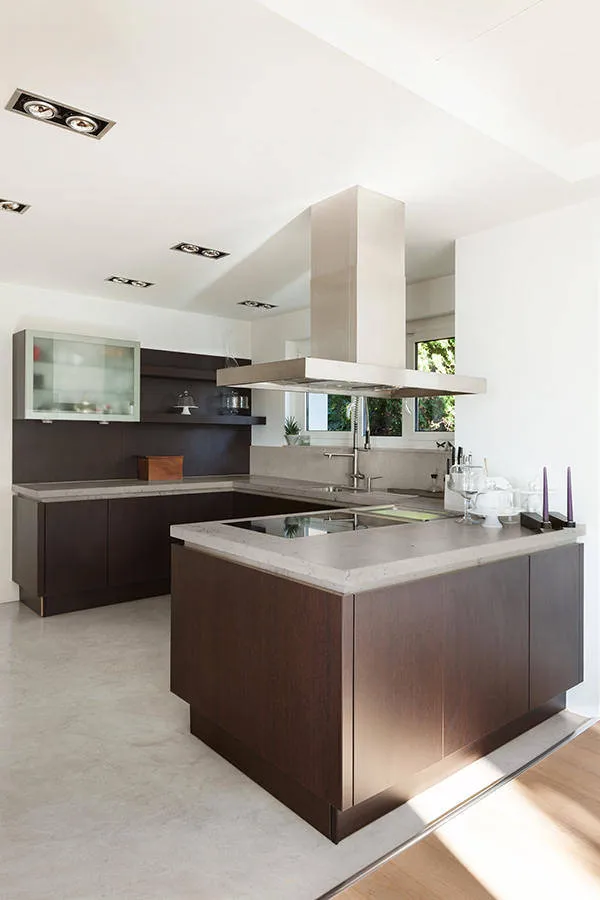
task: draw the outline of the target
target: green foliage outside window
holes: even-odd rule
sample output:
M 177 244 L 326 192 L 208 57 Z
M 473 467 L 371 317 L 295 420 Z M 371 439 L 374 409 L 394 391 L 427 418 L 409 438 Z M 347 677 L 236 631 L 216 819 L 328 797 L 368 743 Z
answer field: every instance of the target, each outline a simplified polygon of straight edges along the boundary
M 455 398 L 451 396 L 419 398 L 416 404 L 416 432 L 453 432 L 455 428 Z M 422 371 L 455 374 L 455 337 L 417 342 L 416 347 L 416 368 Z M 403 399 L 382 399 L 368 398 L 371 435 L 375 437 L 382 436 L 402 436 Z M 346 395 L 327 395 L 327 430 L 331 432 L 349 432 L 351 427 L 351 397 Z M 309 419 L 306 426 L 311 429 Z
M 376 437 L 379 436 L 402 436 L 402 431 L 403 401 L 400 399 L 379 399 L 369 398 L 368 403 L 371 435 Z
M 368 398 L 371 434 L 373 436 L 400 436 L 402 432 L 402 400 Z M 351 397 L 343 395 L 328 395 L 328 431 L 349 431 L 351 426 L 350 409 Z
M 436 397 L 418 398 L 416 406 L 416 431 L 428 431 L 455 432 L 455 396 L 440 396 Z M 455 337 L 450 338 L 424 341 L 416 343 L 417 369 L 423 371 L 455 374 Z
M 351 415 L 350 411 L 351 401 L 351 397 L 344 395 L 330 395 L 328 397 L 328 431 L 350 431 L 351 425 Z

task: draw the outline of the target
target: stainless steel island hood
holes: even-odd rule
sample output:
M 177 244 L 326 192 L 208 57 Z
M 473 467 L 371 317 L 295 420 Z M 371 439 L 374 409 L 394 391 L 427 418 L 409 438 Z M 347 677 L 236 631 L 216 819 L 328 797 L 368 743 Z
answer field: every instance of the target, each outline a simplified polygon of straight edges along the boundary
M 417 371 L 406 367 L 406 315 L 404 203 L 356 186 L 310 207 L 311 267 L 310 278 L 311 356 L 217 370 L 217 386 L 239 387 L 384 397 L 417 397 L 484 393 L 486 388 L 486 379 Z

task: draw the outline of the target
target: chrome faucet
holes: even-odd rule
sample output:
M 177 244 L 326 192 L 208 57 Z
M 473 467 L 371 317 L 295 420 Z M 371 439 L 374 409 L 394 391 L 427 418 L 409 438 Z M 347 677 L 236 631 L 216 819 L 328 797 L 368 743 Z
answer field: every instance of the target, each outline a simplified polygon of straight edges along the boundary
M 351 458 L 353 462 L 350 475 L 353 489 L 358 489 L 359 481 L 367 481 L 366 491 L 371 491 L 371 481 L 382 476 L 368 476 L 361 472 L 359 466 L 359 452 L 367 452 L 371 449 L 370 438 L 370 424 L 367 398 L 354 396 L 351 400 L 351 420 L 352 442 L 352 453 L 339 453 L 324 451 L 324 455 L 329 459 L 340 458 Z M 363 447 L 359 448 L 359 428 L 363 437 Z

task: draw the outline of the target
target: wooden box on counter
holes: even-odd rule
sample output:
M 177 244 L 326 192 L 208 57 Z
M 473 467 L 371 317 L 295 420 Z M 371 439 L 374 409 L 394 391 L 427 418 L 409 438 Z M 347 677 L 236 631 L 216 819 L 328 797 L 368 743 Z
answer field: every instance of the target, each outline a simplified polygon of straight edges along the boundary
M 138 459 L 138 479 L 148 481 L 177 481 L 183 479 L 183 456 L 140 456 Z

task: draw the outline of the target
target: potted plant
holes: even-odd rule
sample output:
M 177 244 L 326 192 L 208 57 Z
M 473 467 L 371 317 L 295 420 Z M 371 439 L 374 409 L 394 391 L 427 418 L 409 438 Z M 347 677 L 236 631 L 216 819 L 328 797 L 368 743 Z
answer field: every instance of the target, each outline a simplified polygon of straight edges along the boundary
M 285 418 L 284 429 L 284 434 L 287 445 L 298 445 L 300 438 L 300 427 L 298 421 L 292 415 Z

